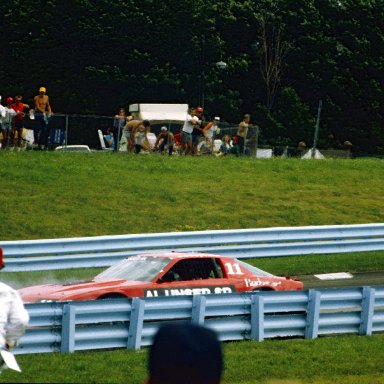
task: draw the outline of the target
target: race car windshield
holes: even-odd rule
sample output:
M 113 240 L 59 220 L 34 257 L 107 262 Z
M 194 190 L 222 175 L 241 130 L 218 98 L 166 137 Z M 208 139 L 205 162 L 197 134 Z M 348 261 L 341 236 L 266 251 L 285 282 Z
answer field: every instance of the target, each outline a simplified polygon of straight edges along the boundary
M 240 264 L 242 267 L 243 268 L 256 275 L 261 276 L 273 276 L 273 275 L 256 267 L 249 264 L 243 262 L 237 259 L 236 258 L 236 262 Z
M 93 279 L 96 281 L 103 281 L 113 279 L 123 279 L 131 281 L 151 282 L 170 261 L 170 258 L 156 257 L 133 257 L 124 260 L 112 266 L 98 275 Z

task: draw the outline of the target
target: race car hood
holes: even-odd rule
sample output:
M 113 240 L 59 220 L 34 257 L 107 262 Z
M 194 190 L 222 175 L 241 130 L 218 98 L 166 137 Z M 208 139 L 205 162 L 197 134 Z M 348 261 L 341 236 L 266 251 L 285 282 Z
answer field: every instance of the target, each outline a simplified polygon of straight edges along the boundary
M 87 294 L 91 292 L 95 293 L 113 289 L 115 287 L 120 289 L 122 285 L 132 287 L 144 287 L 151 283 L 132 281 L 128 281 L 120 279 L 115 280 L 101 281 L 91 281 L 69 284 L 49 284 L 32 286 L 23 288 L 18 291 L 24 303 L 29 303 L 45 301 L 59 301 L 74 300 L 78 299 L 78 295 Z

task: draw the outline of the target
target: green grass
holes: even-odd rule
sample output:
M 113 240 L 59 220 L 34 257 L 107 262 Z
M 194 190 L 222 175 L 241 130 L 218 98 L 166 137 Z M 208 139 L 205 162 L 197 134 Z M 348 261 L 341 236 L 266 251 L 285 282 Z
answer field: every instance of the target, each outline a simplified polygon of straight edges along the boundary
M 321 338 L 314 340 L 267 340 L 261 343 L 248 341 L 242 342 L 224 343 L 225 368 L 223 384 L 245 384 L 262 383 L 266 384 L 279 383 L 291 384 L 295 383 L 306 384 L 314 383 L 319 384 L 347 383 L 352 384 L 367 384 L 384 383 L 384 366 L 382 362 L 384 358 L 384 334 L 371 337 L 345 336 Z M 96 352 L 77 352 L 73 354 L 61 354 L 57 353 L 33 355 L 18 355 L 19 364 L 24 371 L 20 374 L 6 370 L 0 377 L 0 382 L 27 383 L 118 383 L 143 384 L 146 377 L 147 348 L 137 352 L 124 350 Z
M 84 154 L 41 152 L 0 152 L 0 189 L 2 193 L 0 227 L 2 240 L 11 240 L 218 229 L 256 228 L 282 226 L 330 225 L 384 222 L 384 195 L 383 162 L 379 160 L 345 160 L 303 161 L 295 159 L 280 159 L 260 160 L 240 158 L 203 158 L 148 156 L 104 153 Z M 342 383 L 384 383 L 383 350 L 383 334 L 370 337 L 330 337 L 313 340 L 268 340 L 261 343 L 249 342 L 225 343 L 225 366 L 224 383 L 242 384 L 255 383 L 314 383 L 319 384 Z M 49 383 L 69 382 L 92 383 L 143 383 L 146 376 L 146 350 L 138 352 L 118 350 L 69 354 L 20 355 L 18 359 L 23 369 L 21 374 L 5 371 L 0 377 L 0 382 Z M 256 259 L 249 262 L 273 273 L 288 275 L 340 271 L 383 270 L 384 264 L 383 252 Z M 18 285 L 27 285 L 48 280 L 70 281 L 94 276 L 100 269 L 2 274 L 2 279 Z
M 226 229 L 384 222 L 383 163 L 379 160 L 342 160 L 306 161 L 295 159 L 277 159 L 261 160 L 237 158 L 203 158 L 148 156 L 106 153 L 82 154 L 40 152 L 0 152 L 0 189 L 2 193 L 2 210 L 1 231 L 3 240 L 48 238 L 215 229 Z
M 384 368 L 380 361 L 384 354 L 382 346 L 383 336 L 373 337 L 341 337 L 323 338 L 315 340 L 267 340 L 262 343 L 244 342 L 226 346 L 225 351 L 227 360 L 226 383 L 260 383 L 284 381 L 288 382 L 303 383 L 374 383 L 376 378 L 378 383 L 384 383 Z

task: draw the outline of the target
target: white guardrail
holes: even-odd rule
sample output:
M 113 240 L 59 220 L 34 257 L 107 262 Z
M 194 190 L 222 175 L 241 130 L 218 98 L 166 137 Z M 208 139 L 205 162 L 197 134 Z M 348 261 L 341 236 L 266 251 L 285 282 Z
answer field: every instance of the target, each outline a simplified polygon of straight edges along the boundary
M 0 241 L 0 246 L 3 250 L 5 261 L 4 272 L 34 271 L 43 270 L 100 267 L 109 266 L 126 257 L 144 252 L 177 250 L 183 252 L 188 252 L 192 251 L 214 253 L 239 258 L 251 258 L 281 256 L 359 252 L 384 250 L 384 224 L 362 224 L 359 225 L 309 226 L 303 227 L 284 227 L 260 229 L 226 230 L 140 234 L 112 236 L 15 241 Z
M 294 291 L 285 291 L 259 292 L 217 295 L 175 296 L 170 297 L 122 299 L 25 304 L 30 316 L 29 326 L 15 353 L 22 354 L 52 352 L 73 352 L 83 350 L 91 350 L 117 348 L 139 349 L 152 343 L 153 336 L 162 322 L 173 322 L 186 321 L 204 325 L 215 330 L 222 341 L 249 340 L 262 341 L 266 339 L 286 337 L 298 337 L 312 339 L 322 336 L 344 334 L 370 335 L 384 331 L 384 286 Z

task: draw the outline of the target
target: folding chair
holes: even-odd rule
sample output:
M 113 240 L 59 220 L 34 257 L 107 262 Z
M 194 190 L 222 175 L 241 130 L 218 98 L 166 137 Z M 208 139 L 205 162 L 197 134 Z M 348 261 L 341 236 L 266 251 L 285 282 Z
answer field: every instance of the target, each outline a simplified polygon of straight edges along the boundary
M 109 147 L 106 146 L 103 134 L 101 130 L 99 128 L 98 133 L 99 138 L 101 147 L 102 150 L 110 151 L 113 151 L 113 148 Z

